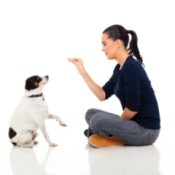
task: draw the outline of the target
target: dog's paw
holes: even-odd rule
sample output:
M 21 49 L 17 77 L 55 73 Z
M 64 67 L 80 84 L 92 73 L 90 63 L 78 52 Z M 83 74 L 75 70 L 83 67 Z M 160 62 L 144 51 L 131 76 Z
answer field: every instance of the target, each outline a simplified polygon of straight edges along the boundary
M 65 123 L 61 122 L 60 121 L 60 125 L 66 127 L 67 125 Z
M 59 124 L 62 126 L 66 127 L 67 125 L 61 121 L 59 121 Z
M 54 143 L 49 143 L 49 147 L 57 147 L 58 145 Z

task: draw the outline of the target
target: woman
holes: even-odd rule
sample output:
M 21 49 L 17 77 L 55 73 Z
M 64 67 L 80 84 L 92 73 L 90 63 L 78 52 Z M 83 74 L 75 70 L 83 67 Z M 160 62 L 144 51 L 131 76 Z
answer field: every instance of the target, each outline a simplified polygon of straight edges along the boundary
M 158 137 L 160 130 L 160 118 L 158 104 L 152 87 L 149 79 L 143 67 L 143 61 L 137 45 L 137 34 L 132 30 L 126 30 L 122 25 L 112 25 L 104 30 L 102 34 L 102 40 L 103 50 L 109 60 L 116 60 L 118 63 L 115 68 L 111 77 L 102 88 L 93 81 L 83 66 L 83 60 L 76 58 L 69 58 L 69 61 L 76 65 L 77 69 L 84 79 L 87 85 L 100 101 L 110 98 L 113 94 L 118 97 L 121 103 L 123 110 L 121 115 L 114 114 L 96 109 L 89 109 L 86 114 L 85 118 L 89 127 L 85 132 L 85 134 L 88 138 L 90 144 L 95 147 L 101 147 L 117 145 L 134 145 L 136 146 L 149 145 L 155 142 Z M 129 35 L 131 35 L 131 40 L 129 43 Z

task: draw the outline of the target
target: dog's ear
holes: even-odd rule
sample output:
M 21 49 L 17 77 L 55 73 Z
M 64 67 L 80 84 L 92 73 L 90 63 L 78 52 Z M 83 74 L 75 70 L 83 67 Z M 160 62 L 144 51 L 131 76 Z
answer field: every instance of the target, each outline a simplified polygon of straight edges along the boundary
M 36 89 L 38 87 L 38 83 L 33 80 L 34 79 L 28 78 L 26 81 L 25 85 L 25 89 L 30 91 L 31 90 Z

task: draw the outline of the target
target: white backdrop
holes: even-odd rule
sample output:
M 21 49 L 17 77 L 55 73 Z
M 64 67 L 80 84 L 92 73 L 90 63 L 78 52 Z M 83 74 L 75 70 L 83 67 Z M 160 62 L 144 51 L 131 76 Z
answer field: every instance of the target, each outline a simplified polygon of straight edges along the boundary
M 46 100 L 51 112 L 60 115 L 64 121 L 78 129 L 83 130 L 86 126 L 84 119 L 84 115 L 87 109 L 93 107 L 121 114 L 121 107 L 119 102 L 115 97 L 103 102 L 99 102 L 88 89 L 74 66 L 67 61 L 68 57 L 78 57 L 83 59 L 86 69 L 95 81 L 101 85 L 105 83 L 111 75 L 116 62 L 107 60 L 101 49 L 101 33 L 107 27 L 113 24 L 121 24 L 127 29 L 135 30 L 138 36 L 140 52 L 143 57 L 147 72 L 150 78 L 156 94 L 159 104 L 162 121 L 162 132 L 158 144 L 160 145 L 165 142 L 173 142 L 173 138 L 175 130 L 174 103 L 175 96 L 174 91 L 174 77 L 175 71 L 173 63 L 174 55 L 175 26 L 173 17 L 175 13 L 173 4 L 173 0 L 149 0 L 145 1 L 135 0 L 125 0 L 121 1 L 113 0 L 90 0 L 86 1 L 80 0 L 68 0 L 60 1 L 54 0 L 48 1 L 44 0 L 40 1 L 36 0 L 17 0 L 13 1 L 1 0 L 0 3 L 0 102 L 1 105 L 0 110 L 0 144 L 6 140 L 9 120 L 15 108 L 24 92 L 24 85 L 25 79 L 29 76 L 37 74 L 42 76 L 45 75 L 50 75 L 50 80 L 44 90 Z

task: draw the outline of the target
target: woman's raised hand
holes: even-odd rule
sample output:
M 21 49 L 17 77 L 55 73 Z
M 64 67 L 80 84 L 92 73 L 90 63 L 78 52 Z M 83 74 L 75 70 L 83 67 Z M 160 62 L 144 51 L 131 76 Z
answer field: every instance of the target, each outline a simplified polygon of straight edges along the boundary
M 68 61 L 74 63 L 77 68 L 79 72 L 84 79 L 87 85 L 94 94 L 99 100 L 104 100 L 105 98 L 105 93 L 103 89 L 99 85 L 95 83 L 86 71 L 84 67 L 82 59 L 76 58 L 69 58 Z
M 82 74 L 86 71 L 85 70 L 83 63 L 83 60 L 78 58 L 68 58 L 68 61 L 73 63 L 77 68 L 80 74 Z

